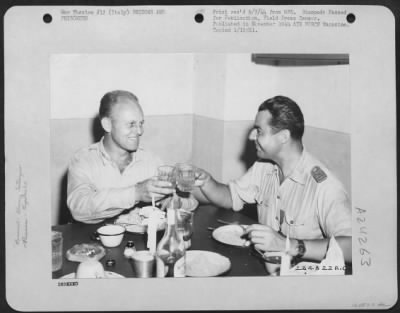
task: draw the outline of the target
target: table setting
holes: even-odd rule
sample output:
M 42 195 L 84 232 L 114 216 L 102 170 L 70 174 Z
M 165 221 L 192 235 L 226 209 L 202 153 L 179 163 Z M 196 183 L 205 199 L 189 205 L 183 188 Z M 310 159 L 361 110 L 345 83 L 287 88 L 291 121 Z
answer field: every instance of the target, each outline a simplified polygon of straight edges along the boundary
M 53 279 L 101 278 L 141 278 L 164 277 L 179 269 L 179 265 L 174 265 L 172 270 L 166 265 L 166 272 L 158 270 L 161 259 L 158 255 L 161 250 L 159 246 L 169 232 L 175 231 L 182 242 L 180 250 L 184 261 L 183 272 L 176 277 L 205 277 L 303 275 L 318 275 L 321 271 L 309 271 L 311 265 L 322 266 L 330 260 L 340 264 L 339 247 L 331 240 L 332 251 L 327 256 L 327 260 L 320 263 L 306 262 L 296 265 L 285 251 L 265 252 L 255 249 L 245 234 L 246 227 L 257 222 L 256 217 L 210 205 L 195 205 L 183 207 L 178 196 L 174 194 L 166 209 L 153 198 L 150 205 L 135 208 L 114 218 L 108 219 L 101 223 L 95 224 L 74 223 L 52 226 L 53 258 Z M 194 184 L 195 167 L 189 164 L 179 164 L 175 166 L 163 166 L 159 168 L 158 178 L 170 181 L 177 185 L 177 190 L 190 194 Z M 169 224 L 171 220 L 169 212 L 174 215 L 172 231 Z M 343 274 L 343 268 L 334 273 Z

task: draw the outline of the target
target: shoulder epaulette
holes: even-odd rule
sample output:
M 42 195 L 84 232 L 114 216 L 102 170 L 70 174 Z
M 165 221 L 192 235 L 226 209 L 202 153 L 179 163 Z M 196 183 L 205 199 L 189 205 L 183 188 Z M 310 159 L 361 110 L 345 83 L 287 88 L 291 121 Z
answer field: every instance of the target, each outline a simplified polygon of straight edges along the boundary
M 311 173 L 312 177 L 314 178 L 317 183 L 320 183 L 324 181 L 327 177 L 326 173 L 318 166 L 316 166 L 312 168 Z

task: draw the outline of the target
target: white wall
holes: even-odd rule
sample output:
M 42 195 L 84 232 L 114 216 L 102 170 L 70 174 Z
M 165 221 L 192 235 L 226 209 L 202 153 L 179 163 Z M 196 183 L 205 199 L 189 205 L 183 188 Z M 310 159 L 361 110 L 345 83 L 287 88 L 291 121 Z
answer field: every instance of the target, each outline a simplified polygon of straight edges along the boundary
M 227 54 L 196 54 L 194 58 L 194 71 L 193 75 L 194 79 L 194 104 L 193 113 L 200 116 L 223 120 L 224 118 L 224 108 L 226 92 L 225 84 L 227 72 L 226 62 Z
M 227 56 L 226 90 L 226 98 L 224 110 L 224 121 L 247 120 L 254 120 L 258 107 L 265 100 L 276 95 L 276 91 L 277 87 L 279 68 L 270 66 L 270 67 L 261 66 L 251 62 L 251 54 L 231 54 Z
M 275 92 L 289 97 L 296 101 L 301 108 L 304 115 L 306 125 L 339 132 L 350 133 L 351 106 L 350 105 L 350 88 L 349 65 L 335 65 L 333 66 L 284 67 L 279 67 L 277 74 L 278 81 Z
M 308 126 L 350 133 L 349 74 L 349 65 L 323 66 L 279 67 L 254 64 L 251 60 L 251 54 L 112 54 L 78 55 L 57 54 L 51 56 L 51 118 L 91 118 L 97 114 L 100 98 L 108 91 L 116 89 L 130 90 L 138 96 L 146 115 L 194 114 L 226 121 L 245 120 L 253 120 L 259 105 L 268 98 L 280 94 L 293 98 L 302 108 Z
M 110 54 L 70 55 L 57 54 L 51 56 L 51 118 L 91 118 L 97 115 L 100 99 L 106 92 L 117 89 L 125 89 L 134 93 L 139 99 L 144 111 L 145 115 L 191 114 L 193 105 L 193 54 Z
M 283 95 L 293 99 L 301 108 L 305 117 L 305 125 L 348 133 L 350 132 L 350 122 L 349 65 L 323 66 L 300 66 L 294 67 L 259 65 L 252 63 L 250 54 L 231 54 L 227 56 L 226 75 L 226 92 L 224 108 L 224 121 L 245 120 L 253 120 L 260 104 L 269 98 L 278 95 Z

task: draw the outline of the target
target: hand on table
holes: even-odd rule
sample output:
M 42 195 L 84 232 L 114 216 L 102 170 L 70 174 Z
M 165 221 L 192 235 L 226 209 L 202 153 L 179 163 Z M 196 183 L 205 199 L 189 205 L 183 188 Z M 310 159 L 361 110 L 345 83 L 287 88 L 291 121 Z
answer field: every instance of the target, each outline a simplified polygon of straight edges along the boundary
M 280 234 L 268 226 L 259 224 L 254 224 L 247 227 L 245 233 L 248 237 L 250 241 L 254 244 L 255 248 L 264 251 L 285 251 L 285 237 Z
M 161 199 L 168 195 L 172 194 L 175 190 L 170 182 L 166 181 L 161 181 L 154 177 L 153 177 L 136 184 L 135 187 L 136 191 L 137 199 L 144 202 L 152 202 L 152 195 L 156 201 Z

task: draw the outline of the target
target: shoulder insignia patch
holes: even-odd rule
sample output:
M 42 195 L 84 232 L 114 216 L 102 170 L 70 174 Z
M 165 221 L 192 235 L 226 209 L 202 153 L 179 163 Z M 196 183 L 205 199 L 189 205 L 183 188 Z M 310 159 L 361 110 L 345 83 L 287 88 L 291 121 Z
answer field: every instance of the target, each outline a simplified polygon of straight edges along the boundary
M 313 178 L 314 178 L 317 183 L 320 183 L 324 181 L 327 177 L 326 173 L 318 166 L 316 166 L 311 170 L 311 174 Z

